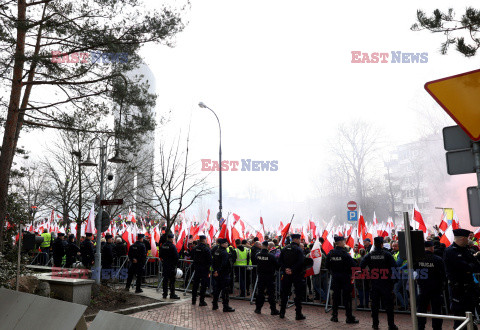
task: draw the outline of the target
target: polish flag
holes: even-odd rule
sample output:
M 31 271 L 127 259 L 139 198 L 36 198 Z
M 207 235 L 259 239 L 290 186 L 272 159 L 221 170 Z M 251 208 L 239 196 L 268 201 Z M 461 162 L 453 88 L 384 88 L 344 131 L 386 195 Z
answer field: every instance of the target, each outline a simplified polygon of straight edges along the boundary
M 334 241 L 333 232 L 332 230 L 329 234 L 328 232 L 326 239 L 324 240 L 323 249 L 326 254 L 328 254 L 330 250 L 332 250 L 334 247 Z
M 153 238 L 155 242 L 159 242 L 161 234 L 160 236 L 160 230 L 158 225 L 154 227 L 153 232 Z
M 288 234 L 290 230 L 291 222 L 290 222 L 282 229 L 281 234 L 282 238 L 280 242 L 280 246 L 285 246 L 285 241 Z
M 450 246 L 453 243 L 454 239 L 453 229 L 452 226 L 448 226 L 447 230 L 445 232 L 440 239 L 440 243 L 446 244 L 445 245 L 446 247 Z
M 308 224 L 309 232 L 312 233 L 312 239 L 316 239 L 317 235 L 316 237 L 316 226 L 314 221 L 310 220 L 309 220 Z
M 460 229 L 460 223 L 457 215 L 455 211 L 453 210 L 452 226 L 453 230 L 458 229 Z
M 265 232 L 264 224 L 263 219 L 264 218 L 260 217 L 260 223 L 262 227 L 263 233 Z
M 441 233 L 443 233 L 447 230 L 448 226 L 447 219 L 447 215 L 445 211 L 443 211 L 441 218 L 441 222 L 438 228 L 440 229 Z
M 301 239 L 304 239 L 306 244 L 309 244 L 310 242 L 310 241 L 307 228 L 308 224 L 302 226 L 302 230 Z
M 378 221 L 374 210 L 373 220 L 373 224 L 375 227 L 378 223 Z
M 156 228 L 158 231 L 158 228 L 156 226 L 155 229 L 152 229 L 150 231 L 150 241 L 151 253 L 152 257 L 158 257 L 158 252 L 156 244 L 155 235 L 157 234 L 155 230 Z
M 392 238 L 391 236 L 391 232 L 395 227 L 392 217 L 389 217 L 387 221 L 386 227 L 387 235 L 387 236 Z
M 318 275 L 320 272 L 322 259 L 321 246 L 320 242 L 317 240 L 313 246 L 311 252 L 310 251 L 310 256 L 313 260 L 313 266 L 307 270 L 305 277 L 307 277 L 313 275 Z
M 477 228 L 475 232 L 474 233 L 474 237 L 478 240 L 480 240 L 480 228 Z
M 188 231 L 187 225 L 183 219 L 182 221 L 177 239 L 176 246 L 178 254 L 181 251 L 184 241 L 187 237 Z
M 282 236 L 282 232 L 284 228 L 284 226 L 281 220 L 279 226 L 280 227 L 278 227 L 276 235 L 278 238 L 278 236 Z
M 360 207 L 359 209 L 359 217 L 357 231 L 357 235 L 359 239 L 363 241 L 366 237 L 367 239 L 367 229 L 364 218 L 362 214 Z
M 415 201 L 414 206 L 413 215 L 413 219 L 418 225 L 418 229 L 423 231 L 424 235 L 426 234 L 426 227 L 424 221 L 416 203 Z M 413 226 L 414 228 L 417 226 Z
M 350 246 L 353 250 L 355 244 L 358 240 L 357 231 L 355 230 L 351 230 L 351 234 L 348 236 L 344 236 L 347 237 L 348 237 L 346 241 L 346 245 Z
M 130 226 L 128 226 L 121 236 L 124 241 L 126 241 L 127 245 L 127 251 L 131 245 L 133 243 L 131 239 Z
M 129 222 L 136 223 L 135 215 L 134 214 L 129 207 L 129 212 L 126 219 L 127 223 L 129 220 Z
M 323 233 L 322 236 L 323 239 L 326 240 L 329 233 L 332 233 L 332 237 L 333 235 L 333 230 L 334 232 L 333 224 L 335 217 L 336 216 L 334 216 L 327 225 L 326 228 Z
M 95 225 L 95 217 L 94 208 L 94 204 L 92 204 L 91 210 L 87 219 L 87 221 L 85 231 L 86 233 L 90 233 L 94 234 L 96 232 Z

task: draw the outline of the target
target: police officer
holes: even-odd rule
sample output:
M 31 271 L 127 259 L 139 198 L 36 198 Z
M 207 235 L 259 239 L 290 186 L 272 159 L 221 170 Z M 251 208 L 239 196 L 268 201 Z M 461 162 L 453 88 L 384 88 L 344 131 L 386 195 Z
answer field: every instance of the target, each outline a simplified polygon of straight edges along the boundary
M 168 233 L 166 242 L 161 245 L 159 256 L 162 261 L 163 287 L 163 298 L 166 299 L 168 294 L 168 290 L 170 289 L 170 299 L 180 299 L 180 297 L 175 294 L 175 290 L 176 270 L 179 257 L 176 246 L 173 243 L 174 236 L 172 233 Z
M 72 267 L 72 266 L 76 261 L 77 255 L 80 255 L 80 249 L 77 245 L 75 241 L 75 236 L 74 234 L 70 234 L 68 238 L 68 240 L 66 250 L 66 262 L 65 267 L 68 268 Z
M 41 242 L 40 247 L 42 254 L 41 263 L 42 265 L 46 265 L 49 260 L 50 254 L 50 250 L 52 237 L 50 233 L 49 233 L 47 229 L 44 229 L 42 234 L 41 235 L 44 239 L 42 243 Z
M 81 260 L 84 267 L 88 269 L 94 264 L 94 254 L 95 256 L 94 246 L 92 242 L 93 238 L 93 234 L 91 233 L 86 233 L 86 237 L 85 239 L 80 245 Z
M 64 239 L 66 234 L 62 233 L 58 233 L 57 237 L 52 244 L 53 256 L 54 267 L 61 267 L 66 253 L 66 250 L 67 244 Z
M 213 255 L 213 276 L 215 279 L 215 286 L 213 294 L 212 310 L 217 310 L 220 293 L 222 293 L 223 312 L 233 312 L 236 310 L 229 306 L 229 288 L 230 278 L 232 270 L 232 264 L 230 255 L 227 251 L 228 243 L 227 239 L 217 239 L 219 246 L 215 251 Z
M 209 284 L 209 270 L 211 263 L 212 257 L 210 249 L 206 243 L 206 236 L 200 234 L 199 239 L 199 243 L 193 251 L 193 261 L 194 275 L 192 293 L 192 305 L 195 305 L 196 303 L 197 292 L 199 284 L 201 283 L 200 296 L 200 301 L 199 306 L 207 306 L 207 303 L 205 301 L 205 293 L 207 288 Z
M 278 315 L 281 313 L 276 309 L 275 294 L 275 273 L 279 266 L 277 260 L 273 254 L 269 253 L 268 248 L 268 241 L 263 241 L 261 250 L 256 255 L 253 263 L 257 265 L 257 274 L 258 278 L 257 285 L 258 291 L 257 296 L 255 313 L 261 314 L 261 309 L 263 306 L 265 298 L 264 291 L 267 290 L 269 305 L 270 303 L 271 315 Z
M 444 258 L 449 287 L 450 299 L 450 304 L 451 310 L 455 316 L 464 316 L 467 311 L 474 313 L 476 305 L 478 307 L 478 298 L 479 294 L 472 275 L 480 272 L 480 264 L 468 248 L 468 238 L 470 231 L 462 229 L 453 230 L 454 236 L 454 242 L 449 247 L 445 249 Z M 459 321 L 454 321 L 454 328 L 457 328 L 463 322 Z
M 372 310 L 373 329 L 379 329 L 379 319 L 378 317 L 380 304 L 380 300 L 382 301 L 382 305 L 386 309 L 389 330 L 395 330 L 399 328 L 394 323 L 393 300 L 393 286 L 392 273 L 391 269 L 395 267 L 396 265 L 394 258 L 387 250 L 383 249 L 383 237 L 374 237 L 374 245 L 375 249 L 364 257 L 360 264 L 361 269 L 368 267 L 370 269 Z
M 346 323 L 351 324 L 355 324 L 360 322 L 352 315 L 352 299 L 351 295 L 352 289 L 351 283 L 352 271 L 352 267 L 358 266 L 353 258 L 345 251 L 345 238 L 342 236 L 334 236 L 335 244 L 335 248 L 330 251 L 326 258 L 326 267 L 330 272 L 332 276 L 333 298 L 333 309 L 331 320 L 333 322 L 338 322 L 338 309 L 342 296 L 346 312 Z
M 141 288 L 141 284 L 143 272 L 146 261 L 146 257 L 147 253 L 144 242 L 144 234 L 138 234 L 137 239 L 134 244 L 130 246 L 128 253 L 128 257 L 130 262 L 130 265 L 128 270 L 128 274 L 126 286 L 126 291 L 128 291 L 131 285 L 134 274 L 136 277 L 136 289 L 135 293 L 140 293 L 144 291 Z
M 102 266 L 102 270 L 103 268 L 102 274 L 112 274 L 113 267 L 113 263 L 115 256 L 115 248 L 113 242 L 113 237 L 110 233 L 105 235 L 106 242 L 102 248 L 102 261 L 101 259 Z
M 417 313 L 426 313 L 428 305 L 431 304 L 432 314 L 441 314 L 442 301 L 442 294 L 446 277 L 445 270 L 445 264 L 442 258 L 434 254 L 434 241 L 425 241 L 425 258 L 413 265 L 419 275 L 417 281 L 419 289 L 419 292 L 417 300 Z M 433 318 L 432 321 L 432 326 L 434 330 L 442 329 L 443 319 Z M 425 329 L 426 322 L 426 318 L 422 317 L 418 317 L 418 326 L 420 330 Z
M 284 318 L 288 299 L 291 293 L 291 288 L 293 283 L 295 290 L 295 296 L 294 303 L 295 301 L 296 320 L 302 320 L 306 317 L 301 313 L 302 309 L 301 299 L 306 295 L 306 284 L 304 276 L 305 272 L 303 268 L 305 256 L 299 245 L 301 236 L 300 234 L 292 234 L 291 236 L 292 243 L 283 248 L 280 254 L 279 261 L 282 273 L 281 282 L 281 301 L 280 318 Z

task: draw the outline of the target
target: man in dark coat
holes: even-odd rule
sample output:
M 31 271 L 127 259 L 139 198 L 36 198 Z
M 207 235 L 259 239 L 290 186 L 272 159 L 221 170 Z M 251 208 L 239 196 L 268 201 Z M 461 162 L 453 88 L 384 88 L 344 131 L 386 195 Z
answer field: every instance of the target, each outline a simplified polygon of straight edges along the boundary
M 95 251 L 94 246 L 92 242 L 93 238 L 93 234 L 91 233 L 86 233 L 86 237 L 84 241 L 80 244 L 81 259 L 82 263 L 85 268 L 90 269 L 94 262 Z
M 134 274 L 136 277 L 136 289 L 135 293 L 140 293 L 144 291 L 141 288 L 141 284 L 143 272 L 145 266 L 147 253 L 144 242 L 144 234 L 137 234 L 137 241 L 132 245 L 131 245 L 128 253 L 128 257 L 130 262 L 130 265 L 128 270 L 128 274 L 126 286 L 126 291 L 128 291 L 131 285 Z
M 200 301 L 199 306 L 207 306 L 207 303 L 205 301 L 205 293 L 207 288 L 209 284 L 209 278 L 210 266 L 212 262 L 212 257 L 210 249 L 206 243 L 206 236 L 200 234 L 199 239 L 199 243 L 193 251 L 193 261 L 194 275 L 192 293 L 192 304 L 195 305 L 196 303 L 197 291 L 200 283 L 201 283 L 200 296 Z
M 213 276 L 215 279 L 215 286 L 213 294 L 212 310 L 217 310 L 220 293 L 222 293 L 223 312 L 233 312 L 236 310 L 229 306 L 229 288 L 230 278 L 232 270 L 232 264 L 230 255 L 227 251 L 228 243 L 227 239 L 217 239 L 218 245 L 213 255 Z
M 163 289 L 163 298 L 166 299 L 168 294 L 168 290 L 170 289 L 170 299 L 180 299 L 180 297 L 175 294 L 175 290 L 176 272 L 177 264 L 179 259 L 179 255 L 176 247 L 173 243 L 174 235 L 170 233 L 167 236 L 167 241 L 161 245 L 159 255 L 162 261 Z
M 105 235 L 106 242 L 102 248 L 102 257 L 101 261 L 102 265 L 102 277 L 108 277 L 105 279 L 109 279 L 112 277 L 113 273 L 113 264 L 115 256 L 115 247 L 113 243 L 113 237 L 110 233 Z
M 279 311 L 276 309 L 275 294 L 275 273 L 278 269 L 279 265 L 275 256 L 268 251 L 268 241 L 264 241 L 262 244 L 262 249 L 256 254 L 254 259 L 257 266 L 257 274 L 258 278 L 257 285 L 258 290 L 255 313 L 260 314 L 265 300 L 264 290 L 267 290 L 269 305 L 270 303 L 271 315 L 280 315 Z
M 77 245 L 75 241 L 75 236 L 74 234 L 70 234 L 69 236 L 67 245 L 66 250 L 66 262 L 65 267 L 67 268 L 71 268 L 74 263 L 76 262 L 77 258 L 77 256 L 80 256 L 80 249 Z
M 64 239 L 66 234 L 62 233 L 58 233 L 57 237 L 54 241 L 52 245 L 54 267 L 61 267 L 62 265 L 63 258 L 65 257 L 67 244 Z

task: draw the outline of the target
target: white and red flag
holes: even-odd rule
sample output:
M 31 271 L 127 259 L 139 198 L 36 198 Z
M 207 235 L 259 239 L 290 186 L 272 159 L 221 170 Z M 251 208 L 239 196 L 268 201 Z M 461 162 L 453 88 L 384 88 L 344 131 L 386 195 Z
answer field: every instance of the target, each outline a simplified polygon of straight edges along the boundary
M 422 216 L 420 212 L 416 203 L 416 201 L 414 204 L 413 217 L 412 217 L 414 226 L 413 225 L 414 229 L 417 228 L 422 231 L 423 231 L 424 235 L 426 235 L 427 229 Z
M 452 226 L 450 225 L 440 239 L 440 243 L 446 244 L 445 245 L 446 247 L 450 246 L 454 241 L 454 235 Z
M 441 233 L 443 233 L 447 230 L 448 226 L 447 215 L 444 209 L 442 213 L 440 225 L 438 227 Z
M 92 207 L 88 216 L 85 231 L 85 233 L 90 233 L 94 234 L 96 232 L 95 223 L 95 217 L 94 208 L 94 204 L 92 204 Z
M 313 275 L 317 275 L 320 273 L 322 258 L 321 245 L 318 239 L 313 246 L 311 252 L 310 251 L 310 256 L 313 260 L 313 266 L 307 270 L 305 277 L 307 277 Z

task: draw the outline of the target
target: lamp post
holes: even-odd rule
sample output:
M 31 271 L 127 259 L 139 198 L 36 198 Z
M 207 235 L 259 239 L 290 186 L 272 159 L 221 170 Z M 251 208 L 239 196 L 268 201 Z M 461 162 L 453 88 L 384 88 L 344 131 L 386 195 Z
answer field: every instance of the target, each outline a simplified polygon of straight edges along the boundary
M 95 261 L 96 283 L 100 285 L 101 273 L 101 238 L 102 226 L 103 206 L 100 201 L 104 199 L 104 181 L 107 159 L 107 150 L 109 139 L 114 135 L 108 135 L 106 139 L 101 139 L 97 137 L 94 138 L 90 141 L 89 146 L 87 159 L 84 162 L 80 163 L 80 166 L 90 166 L 92 167 L 97 165 L 90 156 L 90 150 L 94 141 L 100 141 L 100 200 L 99 211 L 97 214 L 95 226 L 97 231 L 96 244 Z M 108 159 L 109 162 L 116 163 L 126 163 L 127 161 L 121 158 L 119 155 L 118 143 L 116 143 L 115 153 L 114 157 Z
M 210 108 L 207 106 L 202 102 L 198 104 L 200 108 L 205 108 L 210 110 L 215 116 L 217 120 L 219 127 L 220 138 L 218 139 L 220 140 L 219 145 L 219 211 L 217 214 L 217 219 L 219 222 L 222 218 L 222 160 L 221 139 L 221 127 L 219 119 L 215 112 Z

